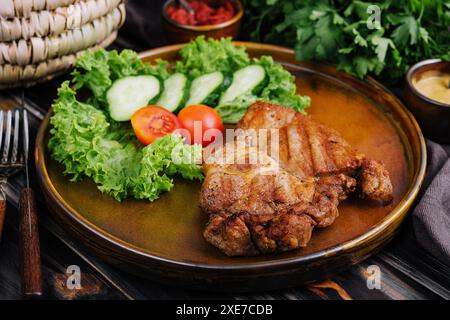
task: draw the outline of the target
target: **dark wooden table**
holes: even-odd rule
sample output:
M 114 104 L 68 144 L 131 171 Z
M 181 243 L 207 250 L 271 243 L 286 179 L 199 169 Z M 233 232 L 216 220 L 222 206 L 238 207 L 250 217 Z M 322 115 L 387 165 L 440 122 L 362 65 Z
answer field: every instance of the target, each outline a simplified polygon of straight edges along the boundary
M 127 274 L 106 264 L 93 255 L 80 243 L 75 241 L 56 224 L 48 212 L 35 179 L 32 176 L 32 183 L 37 195 L 45 298 L 50 299 L 213 299 L 217 298 L 236 299 L 450 299 L 450 266 L 446 266 L 423 250 L 413 238 L 410 217 L 404 224 L 399 234 L 381 252 L 331 279 L 306 286 L 270 292 L 257 292 L 246 294 L 216 294 L 208 292 L 197 292 L 162 285 Z M 3 239 L 0 245 L 0 299 L 21 299 L 18 242 L 18 196 L 20 188 L 24 185 L 24 176 L 18 176 L 11 180 L 7 192 L 8 200 L 6 221 Z M 159 14 L 162 1 L 133 0 L 128 12 L 127 21 L 113 47 L 118 48 L 132 48 L 138 51 L 165 44 L 160 28 Z M 26 106 L 31 114 L 32 135 L 34 136 L 41 120 L 56 95 L 56 89 L 65 77 L 61 77 L 48 83 L 25 90 Z M 68 275 L 67 268 L 72 265 L 77 265 L 81 270 L 81 289 L 69 290 L 66 285 Z M 381 289 L 369 289 L 367 284 L 368 276 L 368 266 L 377 265 L 381 273 Z M 21 90 L 0 91 L 0 104 L 19 105 Z

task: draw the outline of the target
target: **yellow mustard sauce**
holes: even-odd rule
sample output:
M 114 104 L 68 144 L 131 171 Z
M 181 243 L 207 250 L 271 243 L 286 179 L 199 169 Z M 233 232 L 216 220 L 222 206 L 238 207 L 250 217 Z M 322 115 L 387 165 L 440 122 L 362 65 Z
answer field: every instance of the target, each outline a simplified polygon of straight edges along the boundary
M 417 79 L 413 77 L 413 84 L 416 89 L 423 95 L 433 100 L 446 104 L 450 104 L 450 90 L 449 85 L 450 77 L 450 73 L 446 73 L 435 70 L 425 72 Z

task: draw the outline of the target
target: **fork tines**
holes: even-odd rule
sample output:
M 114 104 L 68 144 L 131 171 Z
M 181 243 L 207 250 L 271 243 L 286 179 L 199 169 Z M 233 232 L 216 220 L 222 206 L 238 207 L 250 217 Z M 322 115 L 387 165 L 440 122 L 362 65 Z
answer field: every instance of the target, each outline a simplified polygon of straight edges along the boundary
M 2 166 L 15 165 L 23 165 L 27 155 L 23 153 L 28 152 L 28 121 L 26 111 L 25 109 L 22 110 L 16 109 L 14 110 L 0 110 L 0 163 Z

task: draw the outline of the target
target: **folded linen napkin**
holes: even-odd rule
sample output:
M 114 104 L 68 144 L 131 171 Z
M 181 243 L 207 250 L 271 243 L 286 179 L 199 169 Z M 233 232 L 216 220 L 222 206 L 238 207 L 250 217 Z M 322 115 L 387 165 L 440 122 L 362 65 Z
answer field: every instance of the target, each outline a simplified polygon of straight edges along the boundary
M 413 212 L 413 226 L 416 239 L 420 245 L 435 257 L 450 266 L 450 145 L 441 145 L 429 140 L 427 141 L 428 159 L 428 163 L 426 176 L 421 193 L 421 197 L 416 207 Z

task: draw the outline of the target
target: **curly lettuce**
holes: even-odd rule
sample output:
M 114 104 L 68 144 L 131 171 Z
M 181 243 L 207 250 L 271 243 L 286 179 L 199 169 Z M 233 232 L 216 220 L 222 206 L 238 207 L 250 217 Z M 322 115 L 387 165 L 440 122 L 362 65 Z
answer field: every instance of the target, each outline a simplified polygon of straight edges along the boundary
M 301 96 L 296 94 L 296 90 L 295 77 L 281 65 L 273 61 L 272 57 L 268 56 L 263 56 L 257 59 L 252 59 L 251 63 L 260 65 L 265 69 L 267 80 L 261 91 L 256 94 L 250 93 L 237 97 L 234 101 L 229 102 L 219 105 L 216 109 L 219 113 L 223 121 L 227 123 L 237 123 L 245 114 L 249 106 L 256 101 L 264 101 L 289 107 L 299 112 L 305 113 L 304 109 L 310 105 L 310 98 L 306 96 Z
M 115 50 L 108 51 L 104 50 L 83 52 L 76 62 L 74 71 L 71 74 L 73 77 L 72 81 L 74 84 L 75 89 L 87 88 L 93 95 L 92 102 L 105 106 L 106 104 L 106 93 L 115 80 L 128 76 L 145 75 L 153 75 L 158 77 L 159 79 L 164 80 L 170 76 L 167 66 L 169 62 L 158 59 L 154 64 L 149 64 L 145 63 L 138 57 L 137 53 L 131 50 L 124 50 L 119 53 Z
M 310 105 L 310 97 L 306 96 L 297 95 L 296 90 L 295 77 L 281 65 L 273 61 L 272 57 L 268 56 L 262 56 L 261 58 L 255 59 L 254 63 L 259 64 L 264 67 L 268 77 L 268 82 L 259 95 L 258 99 L 289 107 L 296 111 L 304 113 L 304 109 Z
M 207 39 L 203 36 L 199 36 L 194 40 L 190 42 L 180 50 L 181 60 L 176 63 L 176 71 L 187 74 L 192 78 L 194 78 L 206 73 L 217 71 L 228 73 L 233 72 L 241 68 L 246 66 L 250 63 L 250 59 L 244 47 L 235 47 L 232 43 L 230 38 L 223 38 L 219 40 L 215 40 L 211 38 Z
M 64 174 L 70 175 L 72 181 L 78 181 L 85 177 L 90 177 L 97 185 L 99 190 L 110 195 L 119 201 L 129 197 L 154 201 L 164 192 L 171 190 L 173 186 L 173 176 L 178 174 L 187 179 L 202 179 L 201 167 L 195 162 L 201 156 L 201 145 L 185 145 L 180 135 L 170 134 L 145 147 L 140 147 L 135 138 L 130 127 L 126 125 L 110 124 L 107 117 L 103 111 L 89 104 L 78 101 L 75 92 L 66 80 L 58 90 L 58 97 L 53 105 L 54 114 L 51 119 L 52 128 L 50 132 L 51 136 L 48 145 L 52 158 L 64 165 L 65 169 Z

